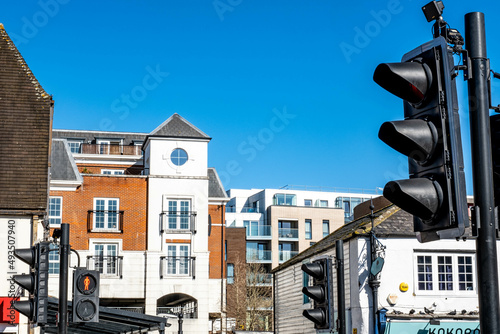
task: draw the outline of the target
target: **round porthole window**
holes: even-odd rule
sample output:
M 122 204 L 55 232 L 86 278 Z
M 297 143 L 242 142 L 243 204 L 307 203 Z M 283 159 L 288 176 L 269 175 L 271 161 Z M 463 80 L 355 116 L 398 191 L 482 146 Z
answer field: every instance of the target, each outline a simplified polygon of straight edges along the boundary
M 180 166 L 184 165 L 187 161 L 188 160 L 188 156 L 186 151 L 180 148 L 177 148 L 172 151 L 171 156 L 170 155 L 171 160 L 175 165 Z

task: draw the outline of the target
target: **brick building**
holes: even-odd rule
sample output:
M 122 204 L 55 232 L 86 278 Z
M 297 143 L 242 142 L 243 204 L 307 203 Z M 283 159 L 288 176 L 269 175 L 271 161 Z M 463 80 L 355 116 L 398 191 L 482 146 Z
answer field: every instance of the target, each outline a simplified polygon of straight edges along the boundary
M 53 130 L 52 175 L 50 186 L 49 217 L 50 227 L 57 228 L 62 222 L 70 224 L 70 244 L 79 253 L 81 266 L 101 271 L 100 298 L 102 306 L 129 309 L 148 314 L 170 317 L 172 326 L 166 329 L 166 333 L 177 333 L 177 314 L 183 313 L 183 330 L 190 333 L 225 332 L 226 303 L 225 256 L 225 205 L 228 200 L 215 169 L 207 167 L 207 147 L 211 138 L 176 113 L 150 133 Z M 51 294 L 57 295 L 58 261 L 56 252 L 51 257 Z M 71 257 L 71 266 L 78 266 L 76 255 Z

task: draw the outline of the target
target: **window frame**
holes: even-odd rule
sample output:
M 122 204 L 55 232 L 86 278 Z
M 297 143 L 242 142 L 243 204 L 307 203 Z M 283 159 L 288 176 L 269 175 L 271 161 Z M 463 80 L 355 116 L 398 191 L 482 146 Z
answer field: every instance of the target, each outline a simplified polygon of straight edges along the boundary
M 49 226 L 52 227 L 60 227 L 62 220 L 63 197 L 61 196 L 49 196 L 49 205 L 48 212 Z M 51 212 L 52 211 L 51 206 L 53 205 L 52 201 L 54 198 L 54 200 L 58 199 L 59 201 L 59 215 L 52 215 Z M 60 223 L 52 223 L 51 220 L 54 219 L 59 219 Z
M 312 240 L 312 219 L 305 219 L 305 239 L 308 240 Z M 309 231 L 308 229 L 309 226 Z
M 191 277 L 192 273 L 191 245 L 187 243 L 168 243 L 166 249 L 166 253 L 168 258 L 174 257 L 176 259 L 174 266 L 171 266 L 170 261 L 168 261 L 165 271 L 166 276 L 169 277 L 175 276 L 176 277 Z M 185 259 L 184 265 L 187 272 L 181 272 L 181 260 L 177 261 L 177 258 L 181 258 L 184 257 Z M 187 255 L 181 255 L 181 247 L 187 247 Z M 170 249 L 171 247 L 175 248 L 175 255 L 170 255 Z M 171 268 L 173 268 L 175 272 L 171 272 Z
M 49 275 L 59 275 L 60 273 L 60 264 L 59 249 L 58 245 L 54 244 L 55 243 L 50 243 L 49 246 L 49 251 L 50 249 L 48 256 L 49 266 L 48 264 Z
M 235 274 L 234 269 L 235 271 L 235 267 L 233 263 L 227 263 L 227 268 L 226 277 L 227 283 L 228 285 L 232 285 L 234 284 Z
M 182 148 L 178 147 L 175 147 L 177 148 L 173 149 L 170 155 L 170 159 L 171 163 L 177 167 L 179 167 L 184 166 L 188 161 L 189 160 L 189 156 L 186 150 Z
M 93 208 L 92 231 L 94 232 L 98 231 L 113 232 L 120 232 L 120 198 L 113 198 L 95 197 L 93 200 Z M 109 227 L 109 201 L 116 201 L 116 210 L 112 210 L 116 215 L 115 227 Z M 104 227 L 97 227 L 96 225 L 97 215 L 97 211 L 104 211 Z M 97 201 L 105 200 L 104 210 L 97 210 Z
M 99 271 L 101 275 L 108 277 L 119 277 L 120 267 L 119 269 L 120 263 L 119 256 L 121 247 L 121 243 L 117 241 L 115 242 L 108 240 L 105 241 L 91 242 L 91 253 L 94 258 L 94 270 Z M 99 265 L 96 259 L 100 255 L 96 248 L 99 246 L 103 247 L 102 248 L 102 254 L 103 260 L 101 264 Z M 109 256 L 108 252 L 109 252 L 108 246 L 114 246 L 114 254 Z M 114 262 L 110 265 L 107 259 L 103 259 L 107 257 L 114 257 Z M 114 272 L 109 272 L 107 269 L 111 267 L 114 268 Z
M 192 230 L 192 225 L 191 217 L 193 212 L 192 207 L 193 201 L 189 198 L 166 198 L 166 224 L 165 226 L 167 231 L 177 231 L 188 232 Z M 181 227 L 183 223 L 181 218 L 187 218 L 187 228 L 183 228 Z M 183 202 L 188 202 L 188 210 L 183 210 Z M 175 211 L 171 209 L 171 203 L 176 202 Z M 171 227 L 171 223 L 174 223 L 175 219 L 175 227 Z M 174 214 L 176 216 L 171 217 L 170 214 Z
M 439 252 L 420 252 L 414 252 L 413 262 L 414 274 L 414 294 L 422 296 L 436 295 L 441 296 L 459 295 L 465 297 L 477 297 L 478 292 L 477 287 L 476 254 L 473 252 L 451 252 L 447 251 Z M 423 273 L 419 271 L 418 257 L 430 257 L 431 261 L 430 267 L 431 269 L 431 278 L 426 277 L 424 281 L 432 283 L 432 288 L 420 290 L 419 285 L 421 281 L 418 275 Z M 471 272 L 464 275 L 472 275 L 472 281 L 466 280 L 465 285 L 472 284 L 472 290 L 459 290 L 461 285 L 459 267 L 460 265 L 458 261 L 459 257 L 470 258 L 470 263 L 464 263 L 471 268 Z M 440 272 L 439 268 L 444 265 L 437 260 L 441 259 L 451 258 L 451 273 L 445 268 Z M 445 284 L 445 288 L 441 290 L 440 285 Z M 449 284 L 453 287 L 449 290 Z M 447 276 L 443 280 L 443 275 Z
M 323 238 L 324 238 L 330 234 L 330 226 L 329 222 L 331 221 L 324 219 L 322 221 L 322 232 Z M 325 235 L 325 232 L 325 224 L 327 227 L 327 231 Z
M 101 169 L 101 174 L 104 175 L 123 175 L 125 174 L 125 170 L 121 169 Z
M 82 152 L 82 145 L 84 141 L 83 140 L 69 139 L 67 141 L 69 149 L 72 154 L 81 154 Z M 76 144 L 78 145 L 78 150 L 76 153 L 74 150 L 75 146 L 73 145 Z

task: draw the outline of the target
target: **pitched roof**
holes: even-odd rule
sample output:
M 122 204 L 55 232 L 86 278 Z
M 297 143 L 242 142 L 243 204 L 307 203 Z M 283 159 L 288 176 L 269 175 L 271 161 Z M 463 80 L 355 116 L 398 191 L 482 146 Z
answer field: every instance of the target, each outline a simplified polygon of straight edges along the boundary
M 41 86 L 1 24 L 0 25 L 0 120 L 0 157 L 0 171 L 0 209 L 7 210 L 44 210 L 47 204 L 48 188 L 48 174 L 52 111 L 53 103 L 52 99 Z
M 216 168 L 208 168 L 209 186 L 209 191 L 208 189 L 209 197 L 214 198 L 221 198 L 228 199 L 228 197 L 221 182 L 215 169 Z
M 182 138 L 188 138 L 205 139 L 210 140 L 211 138 L 206 134 L 193 125 L 176 113 L 175 113 L 159 126 L 148 135 L 151 136 L 171 137 Z
M 82 181 L 82 177 L 79 172 L 72 154 L 70 151 L 67 141 L 64 139 L 52 139 L 51 162 L 51 180 L 64 181 Z

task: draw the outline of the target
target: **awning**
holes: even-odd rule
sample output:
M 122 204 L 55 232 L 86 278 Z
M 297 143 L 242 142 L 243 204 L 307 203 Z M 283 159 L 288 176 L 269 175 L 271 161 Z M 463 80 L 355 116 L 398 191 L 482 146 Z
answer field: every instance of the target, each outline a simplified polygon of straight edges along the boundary
M 388 320 L 384 334 L 480 334 L 479 321 L 448 320 L 430 320 L 424 321 L 420 320 Z
M 164 333 L 165 328 L 172 325 L 167 323 L 167 318 L 110 308 L 99 306 L 99 322 L 91 323 L 71 323 L 72 306 L 72 302 L 68 301 L 69 322 L 68 329 L 68 334 L 94 334 L 98 333 L 109 334 L 123 334 L 142 333 L 159 330 L 160 334 Z M 59 333 L 56 323 L 56 317 L 58 310 L 58 298 L 49 297 L 48 312 L 48 324 L 43 329 L 45 333 Z

